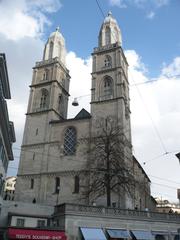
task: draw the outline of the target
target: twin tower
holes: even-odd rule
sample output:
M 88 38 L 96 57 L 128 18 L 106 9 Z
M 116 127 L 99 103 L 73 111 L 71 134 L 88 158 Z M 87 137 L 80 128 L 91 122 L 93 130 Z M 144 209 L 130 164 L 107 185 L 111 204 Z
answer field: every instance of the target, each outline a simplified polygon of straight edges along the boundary
M 45 46 L 42 61 L 37 62 L 33 70 L 32 84 L 30 86 L 30 93 L 20 159 L 15 196 L 16 200 L 27 202 L 39 203 L 53 205 L 70 202 L 71 203 L 106 205 L 104 195 L 93 198 L 84 195 L 84 192 L 88 192 L 89 182 L 89 164 L 91 152 L 91 148 L 89 138 L 93 135 L 97 133 L 97 122 L 101 122 L 110 118 L 116 121 L 119 127 L 121 127 L 126 143 L 123 148 L 125 161 L 133 162 L 131 139 L 129 98 L 128 65 L 121 46 L 122 42 L 121 33 L 117 22 L 110 12 L 106 18 L 105 18 L 100 30 L 98 42 L 98 47 L 94 48 L 92 55 L 91 109 L 90 113 L 83 109 L 72 119 L 67 119 L 67 112 L 68 106 L 70 78 L 69 71 L 66 67 L 66 54 L 65 41 L 58 28 L 51 34 Z M 130 197 L 121 192 L 112 193 L 112 203 L 119 207 L 126 207 L 133 208 L 137 200 L 141 197 L 139 192 Z

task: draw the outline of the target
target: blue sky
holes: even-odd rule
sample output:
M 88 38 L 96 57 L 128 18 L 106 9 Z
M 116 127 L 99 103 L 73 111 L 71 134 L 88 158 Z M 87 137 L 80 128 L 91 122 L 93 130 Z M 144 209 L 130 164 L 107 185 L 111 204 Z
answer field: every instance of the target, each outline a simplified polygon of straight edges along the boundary
M 129 65 L 129 77 L 130 87 L 133 152 L 147 173 L 152 182 L 152 195 L 176 201 L 176 189 L 180 187 L 180 166 L 175 154 L 180 151 L 180 130 L 179 126 L 180 118 L 180 33 L 179 29 L 180 17 L 180 0 L 97 0 L 106 16 L 110 10 L 119 24 L 122 34 L 123 46 Z M 44 45 L 50 33 L 60 26 L 60 30 L 66 40 L 67 56 L 66 62 L 71 76 L 69 107 L 69 117 L 72 117 L 83 107 L 89 110 L 91 79 L 91 55 L 93 48 L 97 46 L 99 29 L 103 21 L 103 17 L 95 0 L 12 0 L 0 0 L 0 7 L 1 18 L 0 25 L 0 52 L 5 52 L 7 60 L 12 99 L 8 103 L 10 120 L 14 121 L 17 141 L 13 146 L 15 159 L 11 164 L 7 175 L 15 175 L 17 172 L 24 125 L 29 93 L 29 87 L 32 77 L 32 68 L 36 62 L 42 59 Z M 85 96 L 80 99 L 80 105 L 77 109 L 71 106 L 73 97 Z M 155 80 L 150 84 L 138 85 L 134 88 L 134 83 L 145 82 Z
M 162 64 L 164 62 L 168 64 L 174 57 L 180 54 L 180 34 L 179 30 L 180 16 L 179 12 L 180 8 L 180 3 L 178 0 L 164 1 L 153 0 L 135 1 L 131 0 L 123 1 L 126 6 L 121 8 L 120 1 L 114 1 L 114 5 L 106 0 L 98 0 L 99 3 L 105 15 L 107 14 L 109 10 L 112 11 L 113 15 L 117 20 L 121 29 L 123 37 L 123 49 L 135 49 L 142 58 L 144 63 L 149 67 L 149 76 L 155 76 L 160 72 Z M 92 51 L 93 47 L 97 45 L 97 35 L 103 18 L 95 0 L 84 1 L 82 0 L 75 1 L 67 0 L 62 2 L 62 7 L 58 12 L 50 16 L 50 18 L 53 24 L 46 32 L 46 36 L 59 24 L 66 39 L 67 47 L 69 50 L 76 51 L 77 55 L 86 58 L 89 56 Z

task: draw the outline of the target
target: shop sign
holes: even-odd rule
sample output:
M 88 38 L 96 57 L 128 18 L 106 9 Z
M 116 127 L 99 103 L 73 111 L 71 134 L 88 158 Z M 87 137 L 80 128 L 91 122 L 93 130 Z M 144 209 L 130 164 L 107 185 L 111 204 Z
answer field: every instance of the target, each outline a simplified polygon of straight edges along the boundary
M 29 240 L 65 240 L 66 238 L 65 234 L 64 232 L 56 231 L 43 231 L 37 230 L 21 229 L 15 229 L 11 228 L 9 229 L 8 230 L 8 235 L 10 239 L 14 239 Z

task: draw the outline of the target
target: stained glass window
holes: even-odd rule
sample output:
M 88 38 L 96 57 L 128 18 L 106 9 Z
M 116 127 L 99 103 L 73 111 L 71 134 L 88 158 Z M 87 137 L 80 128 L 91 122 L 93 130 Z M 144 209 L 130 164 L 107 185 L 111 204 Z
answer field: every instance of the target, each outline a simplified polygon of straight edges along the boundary
M 74 127 L 70 127 L 66 129 L 64 139 L 64 154 L 67 155 L 71 155 L 75 154 L 76 150 L 76 129 Z

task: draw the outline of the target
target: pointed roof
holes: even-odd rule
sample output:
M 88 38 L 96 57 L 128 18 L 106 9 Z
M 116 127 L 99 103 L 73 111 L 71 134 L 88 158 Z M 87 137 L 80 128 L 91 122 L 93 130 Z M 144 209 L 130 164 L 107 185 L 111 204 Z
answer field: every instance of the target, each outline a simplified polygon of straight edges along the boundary
M 113 22 L 114 24 L 118 25 L 116 19 L 112 16 L 112 12 L 110 10 L 108 13 L 108 16 L 105 17 L 104 22 L 105 23 Z
M 82 119 L 91 118 L 91 114 L 83 108 L 84 109 L 80 109 L 82 110 L 76 115 L 74 119 Z
M 105 18 L 101 26 L 99 34 L 99 47 L 105 46 L 111 44 L 118 43 L 121 47 L 122 43 L 122 38 L 120 29 L 118 24 L 115 18 L 113 17 L 111 12 L 109 12 L 107 16 Z
M 58 27 L 57 26 L 56 31 L 52 32 L 49 37 L 50 39 L 55 38 L 63 39 L 64 41 L 64 38 L 60 31 L 60 28 Z

